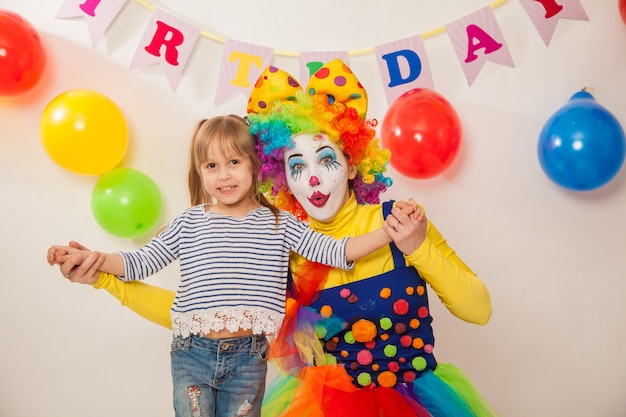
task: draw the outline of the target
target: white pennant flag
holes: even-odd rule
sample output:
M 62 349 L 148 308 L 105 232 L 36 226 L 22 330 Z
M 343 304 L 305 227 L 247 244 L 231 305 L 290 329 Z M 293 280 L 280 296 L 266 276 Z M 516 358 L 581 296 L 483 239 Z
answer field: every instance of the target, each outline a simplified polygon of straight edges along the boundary
M 271 64 L 273 50 L 269 48 L 253 44 L 227 39 L 224 48 L 220 67 L 219 76 L 216 94 L 214 103 L 218 105 L 223 103 L 229 98 L 238 93 L 243 93 L 249 96 L 255 83 L 265 68 Z
M 200 33 L 199 28 L 160 9 L 156 9 L 143 35 L 131 64 L 130 69 L 143 67 L 159 63 L 164 71 L 172 89 L 176 89 L 181 77 L 182 73 Z
M 410 89 L 421 88 L 434 89 L 432 77 L 426 53 L 421 36 L 415 36 L 377 46 L 374 48 L 377 59 L 377 63 L 382 80 L 388 104 L 391 105 L 401 95 Z
M 446 29 L 451 39 L 467 81 L 470 87 L 487 61 L 514 67 L 513 61 L 503 35 L 496 20 L 492 9 L 488 6 L 446 25 Z
M 56 13 L 55 18 L 63 19 L 67 18 L 84 17 L 90 36 L 91 41 L 93 48 L 97 45 L 112 22 L 119 13 L 127 0 L 65 0 Z
M 519 0 L 545 44 L 549 46 L 557 25 L 559 19 L 562 18 L 585 21 L 589 20 L 579 0 L 561 0 L 560 3 L 553 1 Z

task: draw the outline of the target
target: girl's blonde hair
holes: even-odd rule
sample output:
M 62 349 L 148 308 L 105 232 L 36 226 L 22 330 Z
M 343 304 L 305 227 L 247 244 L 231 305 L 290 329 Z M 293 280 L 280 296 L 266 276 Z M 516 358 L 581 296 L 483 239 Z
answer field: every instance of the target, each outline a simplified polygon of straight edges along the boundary
M 212 204 L 214 198 L 204 189 L 201 173 L 201 165 L 206 161 L 208 148 L 215 143 L 222 150 L 236 153 L 250 159 L 253 175 L 251 198 L 261 205 L 269 208 L 276 216 L 278 211 L 261 193 L 259 187 L 259 176 L 261 169 L 261 164 L 255 148 L 255 138 L 251 135 L 247 121 L 243 118 L 235 115 L 225 115 L 199 121 L 194 128 L 190 149 L 190 155 L 188 177 L 188 182 L 191 204 L 193 206 L 201 204 Z

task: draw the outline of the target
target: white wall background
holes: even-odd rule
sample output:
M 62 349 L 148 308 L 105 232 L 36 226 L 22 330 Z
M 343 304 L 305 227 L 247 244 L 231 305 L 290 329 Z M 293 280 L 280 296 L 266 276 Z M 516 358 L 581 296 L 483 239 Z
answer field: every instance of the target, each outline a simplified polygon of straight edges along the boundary
M 626 413 L 626 360 L 622 343 L 626 343 L 626 180 L 624 169 L 606 186 L 583 194 L 560 189 L 543 174 L 536 155 L 537 135 L 548 118 L 582 87 L 590 86 L 596 99 L 626 125 L 626 27 L 619 17 L 617 0 L 580 0 L 591 21 L 560 20 L 549 48 L 545 46 L 518 1 L 510 0 L 494 10 L 515 62 L 515 68 L 488 63 L 472 87 L 468 87 L 446 33 L 424 40 L 436 88 L 455 107 L 463 123 L 464 139 L 459 157 L 444 174 L 429 180 L 412 180 L 390 170 L 396 183 L 386 195 L 391 198 L 415 197 L 457 251 L 490 287 L 494 314 L 485 328 L 458 321 L 433 300 L 438 360 L 456 364 L 466 371 L 479 389 L 505 417 L 623 417 Z M 188 205 L 185 179 L 188 138 L 197 119 L 225 113 L 243 114 L 247 97 L 240 96 L 217 108 L 213 103 L 223 44 L 201 36 L 176 92 L 172 92 L 159 66 L 130 71 L 128 67 L 151 12 L 136 1 L 129 1 L 98 46 L 92 49 L 83 19 L 53 19 L 62 0 L 0 0 L 0 8 L 12 9 L 30 21 L 42 35 L 48 57 L 45 76 L 33 90 L 14 98 L 0 97 L 0 197 L 3 222 L 0 247 L 4 267 L 0 303 L 2 342 L 0 346 L 0 417 L 88 417 L 172 416 L 169 365 L 169 332 L 130 313 L 106 293 L 66 282 L 44 259 L 47 247 L 74 239 L 99 250 L 132 249 L 145 242 L 109 236 L 91 217 L 90 195 L 97 178 L 72 174 L 53 163 L 41 145 L 38 128 L 42 110 L 56 95 L 75 88 L 93 89 L 110 97 L 123 111 L 131 131 L 130 147 L 121 165 L 145 172 L 160 186 L 164 199 L 162 224 Z M 357 50 L 431 31 L 491 3 L 487 0 L 305 1 L 272 1 L 235 0 L 216 2 L 176 1 L 151 2 L 217 35 L 287 51 L 324 50 Z M 370 93 L 370 117 L 382 120 L 387 107 L 373 53 L 351 57 L 350 65 Z M 150 282 L 174 288 L 178 276 L 175 266 L 153 278 Z M 297 59 L 276 55 L 274 64 L 298 75 Z

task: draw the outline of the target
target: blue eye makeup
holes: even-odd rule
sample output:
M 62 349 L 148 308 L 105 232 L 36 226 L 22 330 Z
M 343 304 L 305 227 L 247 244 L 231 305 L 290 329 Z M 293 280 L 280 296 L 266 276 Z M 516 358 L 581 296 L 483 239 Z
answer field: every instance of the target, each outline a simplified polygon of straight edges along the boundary
M 301 157 L 293 156 L 289 158 L 289 171 L 291 179 L 297 180 L 302 175 L 302 171 L 306 164 L 304 160 Z
M 318 156 L 318 160 L 329 170 L 334 169 L 338 169 L 342 165 L 337 161 L 337 157 L 335 151 L 329 147 L 325 147 L 319 152 Z

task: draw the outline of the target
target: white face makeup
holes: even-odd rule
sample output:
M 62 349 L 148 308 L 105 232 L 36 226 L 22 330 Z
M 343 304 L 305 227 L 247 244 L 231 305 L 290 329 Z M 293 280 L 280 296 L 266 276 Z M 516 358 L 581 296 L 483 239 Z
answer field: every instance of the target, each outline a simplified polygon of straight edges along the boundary
M 286 177 L 289 189 L 303 207 L 309 216 L 319 221 L 327 221 L 333 218 L 348 200 L 349 196 L 348 180 L 354 178 L 356 171 L 350 167 L 345 156 L 328 138 L 325 134 L 300 134 L 292 138 L 296 146 L 292 149 L 286 149 L 284 156 Z

